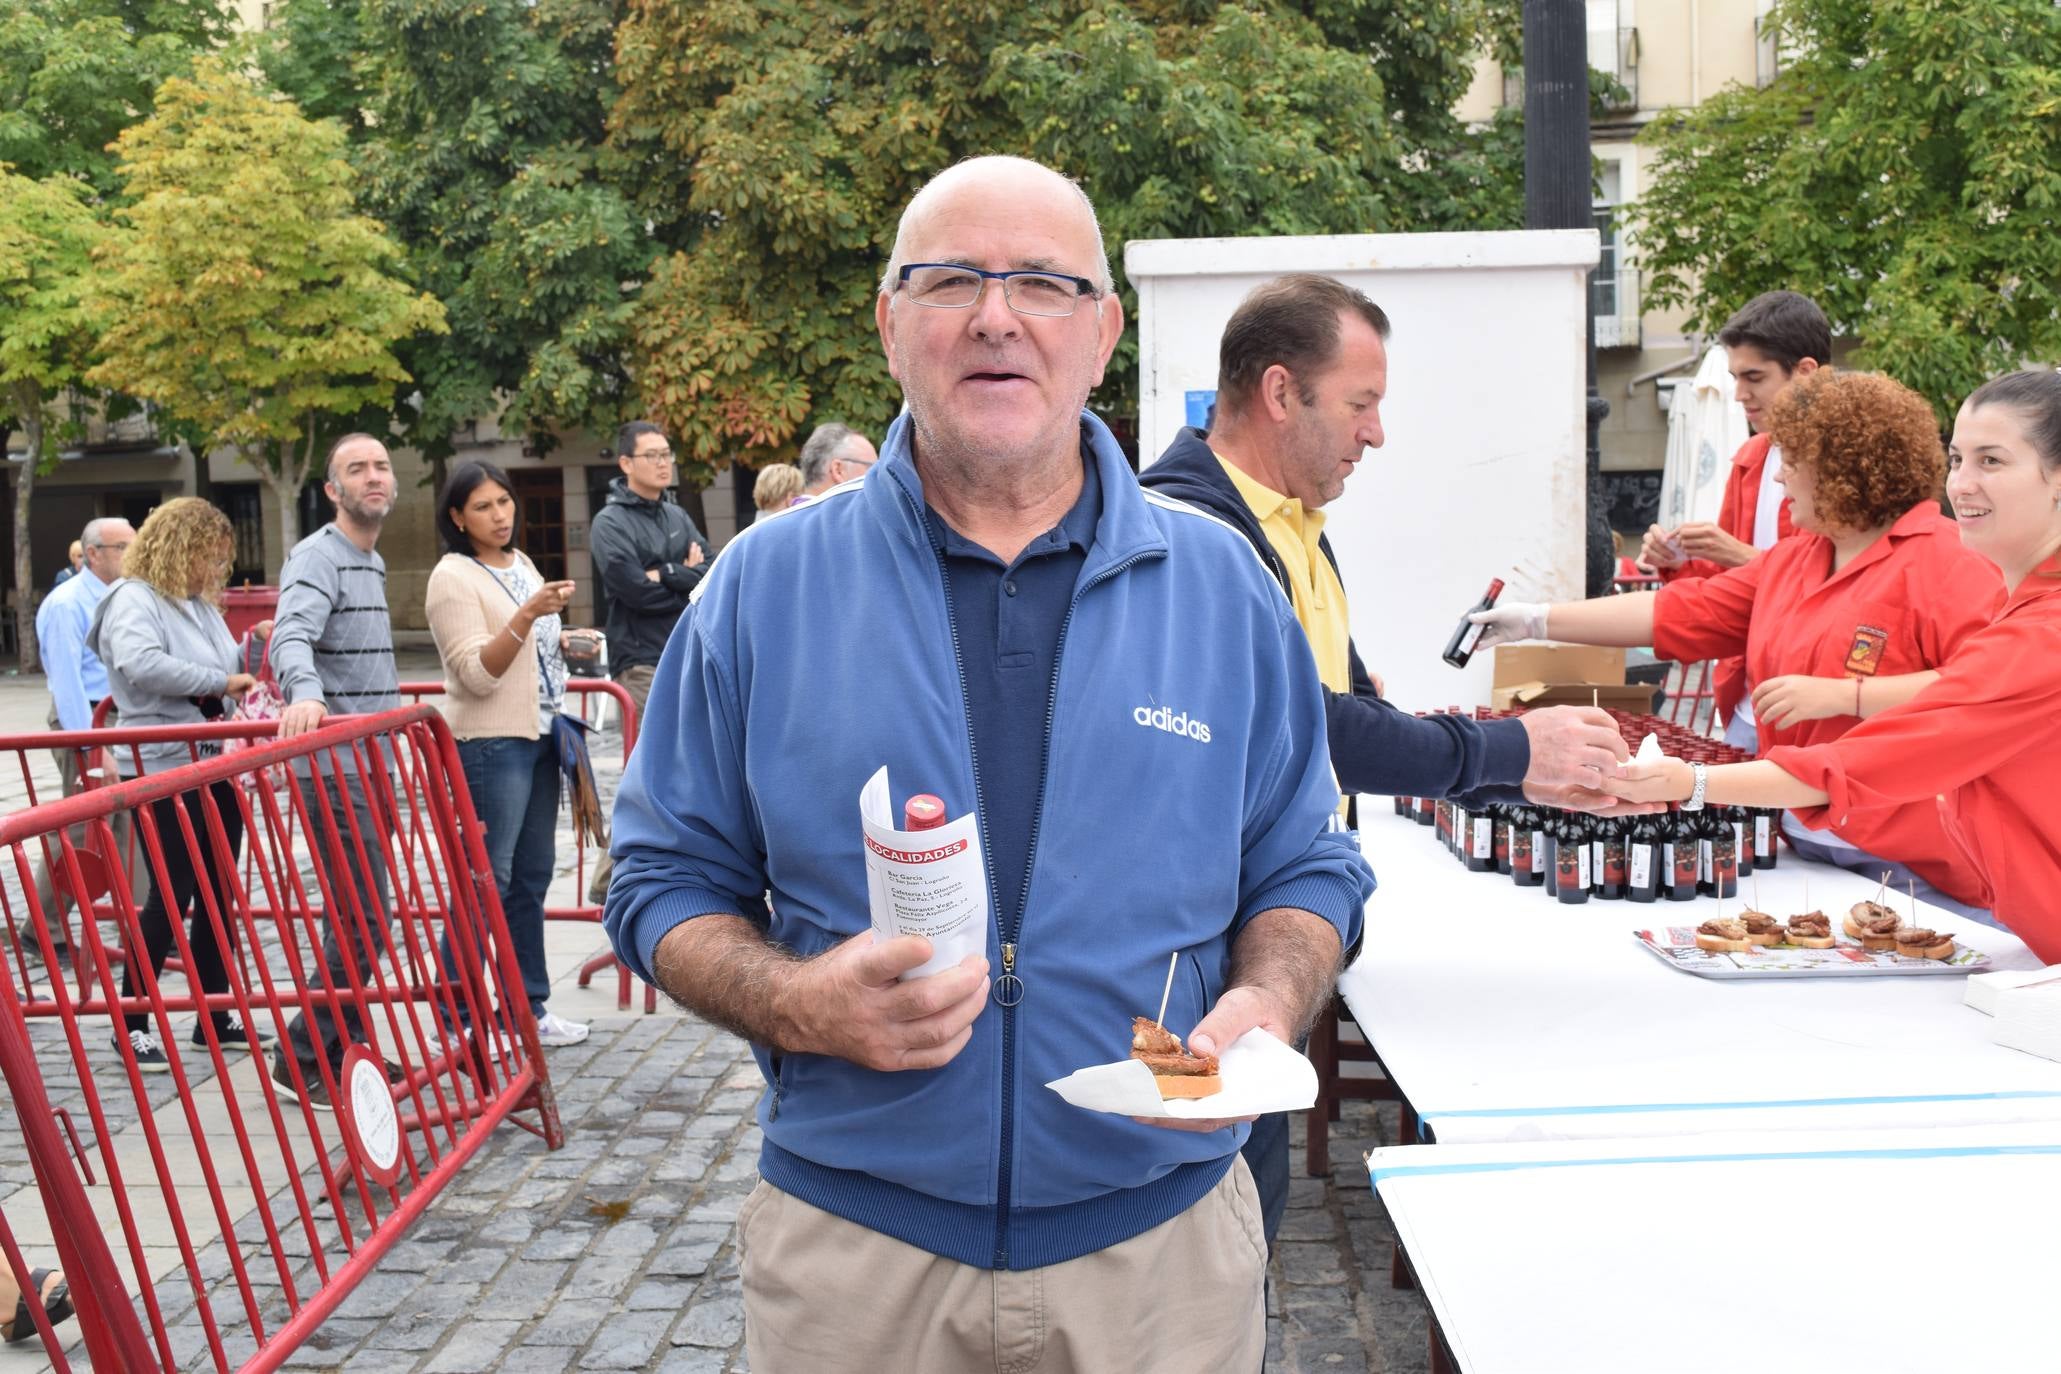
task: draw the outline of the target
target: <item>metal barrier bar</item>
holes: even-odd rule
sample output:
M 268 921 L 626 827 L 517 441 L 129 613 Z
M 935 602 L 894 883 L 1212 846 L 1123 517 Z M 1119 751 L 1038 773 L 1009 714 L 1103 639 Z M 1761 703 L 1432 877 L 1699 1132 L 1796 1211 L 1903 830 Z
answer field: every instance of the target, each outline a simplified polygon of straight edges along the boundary
M 54 886 L 84 893 L 83 854 L 113 864 L 105 911 L 78 923 L 79 996 L 56 971 L 40 992 L 0 960 L 0 1071 L 16 1106 L 66 1275 L 100 1299 L 85 1332 L 96 1369 L 173 1369 L 174 1348 L 153 1269 L 182 1272 L 196 1302 L 192 1316 L 216 1369 L 228 1374 L 227 1341 L 247 1336 L 258 1348 L 244 1371 L 276 1370 L 349 1292 L 505 1119 L 562 1144 L 541 1047 L 450 731 L 433 708 L 341 719 L 291 741 L 268 740 L 273 723 L 101 730 L 0 739 L 0 748 L 107 746 L 131 752 L 173 741 L 199 756 L 233 738 L 253 747 L 105 785 L 0 819 L 0 848 L 12 851 L 30 929 L 47 949 L 50 917 L 29 876 L 36 849 L 56 859 Z M 40 1045 L 84 1100 L 115 1224 L 103 1227 L 59 1135 L 30 1023 L 57 1027 Z M 175 905 L 165 934 L 188 985 L 183 996 L 163 985 L 176 966 L 151 967 L 145 928 L 186 878 L 192 886 L 191 929 Z M 214 1021 L 224 1012 L 247 1034 L 303 1029 L 304 1054 L 281 1053 L 282 1082 Z M 153 1103 L 138 1050 L 115 1017 L 143 1018 L 164 1053 L 172 1094 Z M 147 860 L 154 899 L 140 909 L 111 838 L 126 817 Z M 197 1043 L 185 1053 L 170 1014 L 192 1009 Z M 115 1058 L 88 1048 L 100 1026 L 114 1030 Z M 312 1275 L 302 1283 L 287 1238 L 304 1243 Z M 204 1276 L 207 1255 L 226 1252 L 227 1277 Z M 279 1297 L 261 1303 L 258 1270 Z M 64 1355 L 46 1330 L 46 1348 L 61 1369 Z
M 1715 660 L 1673 664 L 1664 688 L 1667 701 L 1662 713 L 1671 723 L 1699 732 L 1711 730 L 1714 714 Z M 1658 574 L 1638 571 L 1619 575 L 1613 579 L 1611 594 L 1658 590 L 1662 584 Z
M 622 724 L 623 760 L 626 766 L 637 739 L 639 719 L 634 699 L 619 684 L 607 679 L 572 677 L 565 683 L 569 698 L 579 698 L 581 720 L 587 720 L 592 697 L 605 697 L 614 701 Z M 576 902 L 571 906 L 545 907 L 546 920 L 598 923 L 602 920 L 602 907 L 584 900 L 587 889 L 587 847 L 576 834 L 574 872 Z M 617 1010 L 626 1012 L 631 1005 L 632 977 L 627 966 L 609 950 L 588 959 L 579 969 L 578 986 L 586 988 L 596 973 L 612 970 L 617 978 Z M 401 695 L 418 700 L 444 694 L 448 688 L 443 681 L 420 680 L 400 683 Z M 658 990 L 647 984 L 643 993 L 643 1010 L 647 1015 L 656 1012 Z

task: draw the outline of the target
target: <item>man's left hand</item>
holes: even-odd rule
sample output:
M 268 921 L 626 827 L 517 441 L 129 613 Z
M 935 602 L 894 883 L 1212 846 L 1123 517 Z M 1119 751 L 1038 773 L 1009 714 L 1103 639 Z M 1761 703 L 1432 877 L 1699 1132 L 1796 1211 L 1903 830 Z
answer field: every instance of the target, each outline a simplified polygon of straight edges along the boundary
M 1293 1043 L 1292 1027 L 1272 996 L 1259 987 L 1243 986 L 1229 989 L 1188 1036 L 1188 1049 L 1195 1055 L 1218 1055 L 1251 1029 L 1260 1028 L 1286 1043 Z M 1225 1118 L 1132 1118 L 1140 1122 L 1162 1128 L 1196 1132 L 1209 1132 L 1258 1119 L 1254 1115 Z
M 1597 789 L 1573 784 L 1560 786 L 1527 783 L 1521 788 L 1527 800 L 1535 805 L 1586 813 L 1608 818 L 1654 813 L 1667 810 L 1665 803 L 1646 803 L 1627 801 Z

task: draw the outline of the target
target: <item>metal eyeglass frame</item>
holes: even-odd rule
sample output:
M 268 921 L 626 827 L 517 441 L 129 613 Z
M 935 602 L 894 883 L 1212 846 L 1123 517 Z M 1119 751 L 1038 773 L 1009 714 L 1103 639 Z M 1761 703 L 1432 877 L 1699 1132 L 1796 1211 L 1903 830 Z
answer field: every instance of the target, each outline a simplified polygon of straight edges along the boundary
M 1067 318 L 1076 313 L 1079 300 L 1086 298 L 1099 300 L 1103 294 L 1090 279 L 1067 273 L 1031 269 L 996 272 L 958 263 L 925 263 L 903 264 L 897 275 L 898 288 L 907 288 L 911 274 L 917 270 L 940 268 L 968 274 L 981 279 L 972 299 L 961 305 L 945 305 L 927 302 L 911 295 L 912 303 L 922 308 L 945 309 L 968 309 L 978 305 L 988 279 L 1002 282 L 1006 304 L 1017 313 L 1040 318 Z M 1071 307 L 1063 316 L 1023 308 L 1014 299 L 1010 283 L 1015 278 L 1034 277 L 1074 284 L 1076 292 Z

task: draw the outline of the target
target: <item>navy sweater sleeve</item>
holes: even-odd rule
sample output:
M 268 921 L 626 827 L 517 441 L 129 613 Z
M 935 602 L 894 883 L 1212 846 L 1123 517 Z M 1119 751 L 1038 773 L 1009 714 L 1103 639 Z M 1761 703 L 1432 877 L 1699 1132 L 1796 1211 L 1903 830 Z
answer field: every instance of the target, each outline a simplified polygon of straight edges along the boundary
M 1416 717 L 1375 696 L 1326 692 L 1326 724 L 1333 765 L 1343 791 L 1393 795 L 1467 797 L 1485 801 L 1521 801 L 1519 788 L 1529 764 L 1529 740 L 1518 720 L 1479 722 L 1451 715 Z

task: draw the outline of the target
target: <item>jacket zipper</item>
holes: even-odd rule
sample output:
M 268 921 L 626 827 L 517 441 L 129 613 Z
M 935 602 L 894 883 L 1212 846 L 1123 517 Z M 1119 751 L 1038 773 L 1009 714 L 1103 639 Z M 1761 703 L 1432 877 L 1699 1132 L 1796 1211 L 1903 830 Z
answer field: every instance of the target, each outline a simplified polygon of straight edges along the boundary
M 1008 930 L 999 932 L 1006 974 L 1013 974 L 1024 921 L 1030 905 L 1035 864 L 1048 785 L 1050 746 L 1055 718 L 1060 669 L 1073 615 L 1082 597 L 1094 587 L 1125 571 L 1149 555 L 1138 553 L 1107 568 L 1076 589 L 1060 628 L 1056 643 L 1040 755 L 1040 787 L 1029 834 L 1021 901 Z M 1003 1063 L 1001 1129 L 994 1256 L 994 1269 L 1004 1269 L 1008 1261 L 1007 1225 L 1013 1192 L 1013 1122 L 1015 1059 L 1015 1005 L 1003 1006 Z
M 1014 975 L 1023 919 L 1028 908 L 1048 779 L 1051 734 L 1055 716 L 1060 667 L 1074 612 L 1085 593 L 1150 556 L 1141 552 L 1112 565 L 1076 589 L 1061 625 L 1055 649 L 1040 756 L 1040 789 L 1032 817 L 1021 902 L 1006 930 L 997 928 L 1004 975 Z M 1007 1225 L 1013 1190 L 1013 1130 L 1016 1017 L 1017 1003 L 998 1003 L 1002 1019 L 1001 1114 L 993 1268 L 999 1270 L 1008 1266 Z M 943 584 L 948 627 L 961 692 L 985 863 L 991 853 L 977 752 L 968 704 L 970 696 L 961 642 L 951 598 L 949 569 L 942 551 L 933 543 L 932 547 Z M 912 511 L 928 538 L 928 522 L 919 508 Z M 903 500 L 913 508 L 915 504 L 904 491 Z

